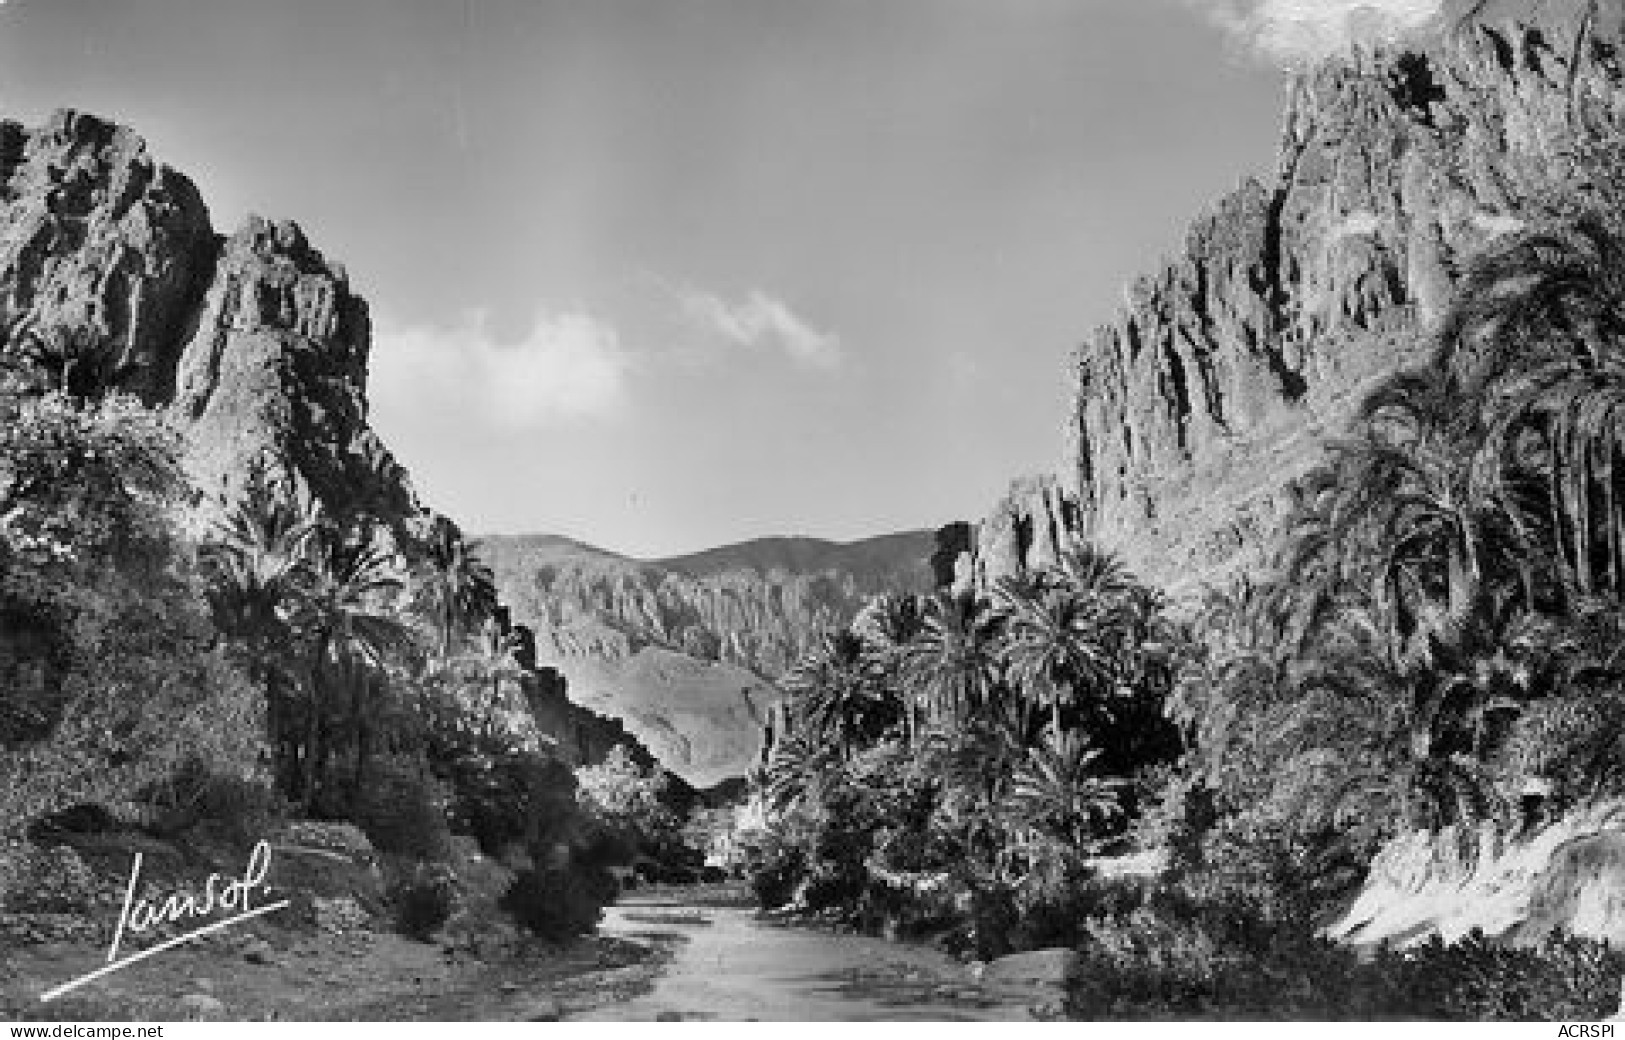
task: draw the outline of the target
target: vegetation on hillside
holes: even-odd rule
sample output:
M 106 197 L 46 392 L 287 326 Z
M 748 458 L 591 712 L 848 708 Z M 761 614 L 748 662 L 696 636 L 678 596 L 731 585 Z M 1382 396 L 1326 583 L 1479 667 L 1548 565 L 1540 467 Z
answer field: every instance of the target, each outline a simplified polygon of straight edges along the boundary
M 180 439 L 164 413 L 70 376 L 90 369 L 64 363 L 61 377 L 43 380 L 19 361 L 0 397 L 0 839 L 0 886 L 39 856 L 22 839 L 49 841 L 88 822 L 243 850 L 296 818 L 354 822 L 383 859 L 404 929 L 427 936 L 455 910 L 459 864 L 455 831 L 518 872 L 511 903 L 519 922 L 553 938 L 590 928 L 612 893 L 603 823 L 578 804 L 572 771 L 537 729 L 522 694 L 525 677 L 488 570 L 450 522 L 438 519 L 421 544 L 400 544 L 392 532 L 366 516 L 334 516 L 297 489 L 256 470 L 239 500 L 211 511 L 217 519 L 199 534 L 189 522 L 199 504 L 180 467 Z M 569 906 L 536 913 L 524 893 L 565 891 Z M 33 896 L 0 890 L 0 902 L 22 909 Z M 66 333 L 40 342 L 78 342 Z

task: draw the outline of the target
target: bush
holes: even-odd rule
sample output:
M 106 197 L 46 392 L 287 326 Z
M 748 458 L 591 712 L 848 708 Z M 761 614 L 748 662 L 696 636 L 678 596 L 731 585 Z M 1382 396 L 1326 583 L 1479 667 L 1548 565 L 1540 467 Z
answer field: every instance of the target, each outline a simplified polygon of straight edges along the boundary
M 637 861 L 637 848 L 634 840 L 623 832 L 597 824 L 587 826 L 587 832 L 580 842 L 575 854 L 575 862 L 585 867 L 599 869 L 630 866 Z
M 191 803 L 183 812 L 189 826 L 201 827 L 235 847 L 250 847 L 258 841 L 270 838 L 282 826 L 289 813 L 289 806 L 267 781 L 204 771 L 186 778 L 184 782 L 192 788 Z
M 473 835 L 486 855 L 496 856 L 513 843 L 545 842 L 568 832 L 580 815 L 575 800 L 575 780 L 568 766 L 552 756 L 523 752 L 491 754 L 464 748 L 437 761 L 436 767 L 450 788 L 451 798 L 447 814 L 458 832 Z
M 1280 1019 L 1369 1019 L 1395 1016 L 1393 996 L 1380 978 L 1361 966 L 1354 951 L 1316 936 L 1312 930 L 1297 923 L 1270 920 L 1259 901 L 1241 894 L 1206 899 L 1179 886 L 1137 886 L 1113 881 L 1091 886 L 1100 911 L 1084 920 L 1080 970 L 1069 986 L 1068 1013 L 1080 1018 L 1139 1018 L 1164 1015 Z
M 970 902 L 970 919 L 967 938 L 978 959 L 991 960 L 1014 952 L 1012 940 L 1019 918 L 1015 893 L 1009 887 L 983 884 L 972 890 Z
M 74 849 L 63 845 L 45 847 L 24 843 L 7 845 L 3 855 L 8 864 L 0 867 L 0 881 L 5 884 L 0 890 L 0 908 L 14 912 L 41 913 L 85 913 L 96 906 L 102 888 L 94 874 Z
M 602 907 L 614 899 L 618 887 L 612 875 L 602 869 L 578 868 L 537 868 L 520 874 L 498 904 L 511 915 L 519 926 L 539 937 L 551 941 L 559 941 L 590 933 L 595 929 L 602 916 Z
M 1396 1010 L 1413 1017 L 1481 1021 L 1526 1021 L 1597 1020 L 1610 1016 L 1618 1009 L 1621 977 L 1625 972 L 1625 953 L 1611 949 L 1608 944 L 1554 932 L 1539 948 L 1511 948 L 1494 945 L 1478 930 L 1448 947 L 1437 938 L 1409 952 L 1384 954 L 1374 966 L 1391 994 Z
M 1069 985 L 1067 1009 L 1070 1016 L 1087 1019 L 1174 1016 L 1292 1019 L 1595 1020 L 1616 1010 L 1625 956 L 1602 943 L 1555 934 L 1538 950 L 1497 946 L 1476 933 L 1450 946 L 1436 939 L 1411 951 L 1381 953 L 1372 963 L 1362 964 L 1354 951 L 1318 937 L 1303 920 L 1279 916 L 1276 901 L 1205 875 L 1180 884 L 1149 885 L 1118 880 L 1086 882 L 1072 892 L 1070 910 L 1081 915 L 1080 970 Z
M 807 874 L 806 857 L 799 847 L 786 843 L 773 843 L 764 848 L 754 857 L 750 872 L 750 885 L 759 905 L 765 909 L 777 909 L 790 903 Z
M 1089 937 L 1085 924 L 1091 920 L 1123 918 L 1144 904 L 1151 888 L 1151 882 L 1144 879 L 1100 879 L 1086 873 L 1075 871 L 1069 873 L 1063 884 L 1022 902 L 1018 908 L 1019 918 L 1010 935 L 1010 943 L 1017 951 L 1059 947 L 1078 947 Z
M 450 832 L 445 815 L 443 797 L 432 777 L 412 763 L 396 760 L 379 763 L 369 774 L 366 782 L 351 800 L 345 815 L 359 826 L 377 850 L 425 861 L 442 860 L 449 856 Z
M 397 884 L 390 894 L 395 907 L 397 928 L 404 935 L 422 941 L 428 941 L 434 932 L 444 925 L 454 910 L 460 887 L 456 874 L 444 864 L 420 865 L 411 875 Z

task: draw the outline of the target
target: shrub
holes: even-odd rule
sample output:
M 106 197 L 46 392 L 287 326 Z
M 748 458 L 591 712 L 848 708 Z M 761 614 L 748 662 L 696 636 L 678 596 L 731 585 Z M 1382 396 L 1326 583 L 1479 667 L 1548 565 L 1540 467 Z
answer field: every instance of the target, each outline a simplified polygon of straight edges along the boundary
M 5 855 L 10 864 L 3 869 L 5 886 L 0 892 L 0 906 L 13 912 L 48 913 L 82 913 L 92 909 L 98 901 L 101 887 L 94 874 L 74 849 L 63 845 L 44 847 L 23 843 L 8 845 Z
M 190 803 L 183 811 L 189 825 L 202 827 L 234 846 L 248 847 L 261 840 L 267 839 L 279 829 L 289 814 L 289 805 L 267 781 L 193 769 L 180 783 L 191 788 Z
M 1219 945 L 1203 929 L 1191 923 L 1168 920 L 1141 906 L 1125 918 L 1087 921 L 1083 926 L 1088 938 L 1084 946 L 1084 965 L 1070 992 L 1073 1009 L 1090 1017 L 1124 1012 L 1129 1009 L 1154 1008 L 1188 1013 L 1198 1010 L 1216 995 L 1216 983 L 1221 973 Z
M 755 854 L 750 870 L 750 882 L 752 890 L 760 906 L 765 909 L 776 909 L 790 903 L 807 874 L 806 857 L 800 848 L 789 843 L 773 842 Z
M 981 960 L 990 960 L 1013 952 L 1012 938 L 1019 920 L 1016 893 L 1006 886 L 984 884 L 974 888 L 971 893 L 968 938 L 971 948 Z
M 551 941 L 560 941 L 589 933 L 595 929 L 602 915 L 602 907 L 613 900 L 618 886 L 608 871 L 590 868 L 538 868 L 520 874 L 499 902 L 500 907 L 511 915 L 519 926 L 539 937 Z
M 378 850 L 427 861 L 444 859 L 449 853 L 450 835 L 439 787 L 427 772 L 410 763 L 397 760 L 379 763 L 349 804 L 346 815 L 358 825 Z
M 409 876 L 398 883 L 390 894 L 395 907 L 397 928 L 404 935 L 422 941 L 428 941 L 434 932 L 444 925 L 453 912 L 460 889 L 459 880 L 452 869 L 442 864 L 421 865 Z
M 1082 915 L 1079 972 L 1069 985 L 1067 1011 L 1075 1018 L 1138 1018 L 1166 1015 L 1312 1019 L 1545 1020 L 1601 1018 L 1616 1009 L 1625 955 L 1601 943 L 1555 934 L 1538 950 L 1498 946 L 1477 933 L 1449 946 L 1437 939 L 1407 952 L 1384 951 L 1371 964 L 1362 964 L 1354 951 L 1321 938 L 1301 919 L 1278 916 L 1279 904 L 1271 898 L 1206 875 L 1179 884 L 1139 885 L 1117 881 L 1085 882 L 1072 893 L 1070 910 Z
M 576 853 L 576 861 L 584 867 L 601 869 L 616 866 L 630 866 L 637 860 L 637 848 L 634 840 L 623 832 L 597 824 L 588 826 L 586 835 L 582 839 Z
M 1625 954 L 1603 943 L 1553 932 L 1539 948 L 1511 948 L 1494 945 L 1477 930 L 1464 939 L 1447 947 L 1437 937 L 1414 950 L 1381 956 L 1373 969 L 1381 975 L 1397 1011 L 1414 1017 L 1456 1020 L 1552 1021 L 1565 1020 L 1600 1020 L 1618 1009 L 1621 976 L 1625 973 Z
M 458 832 L 473 835 L 486 855 L 497 856 L 511 844 L 552 840 L 568 832 L 580 815 L 575 801 L 575 781 L 568 766 L 552 756 L 525 752 L 491 754 L 464 748 L 437 761 L 436 768 L 447 783 L 451 796 L 447 814 Z
M 1144 879 L 1102 879 L 1077 871 L 1069 872 L 1063 884 L 1023 901 L 1019 907 L 1019 920 L 1011 932 L 1010 943 L 1017 951 L 1059 947 L 1077 947 L 1088 938 L 1086 923 L 1091 920 L 1123 918 L 1145 903 L 1152 885 Z

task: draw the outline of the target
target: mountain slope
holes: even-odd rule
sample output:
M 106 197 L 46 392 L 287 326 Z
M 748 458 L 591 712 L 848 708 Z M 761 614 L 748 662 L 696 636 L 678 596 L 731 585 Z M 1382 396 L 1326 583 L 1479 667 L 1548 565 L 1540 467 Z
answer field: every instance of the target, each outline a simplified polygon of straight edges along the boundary
M 672 770 L 701 788 L 745 772 L 757 757 L 762 726 L 779 695 L 770 683 L 791 664 L 823 629 L 847 622 L 869 597 L 883 592 L 927 592 L 935 585 L 929 561 L 936 544 L 934 532 L 917 530 L 844 544 L 808 538 L 762 539 L 661 561 L 637 561 L 555 536 L 494 536 L 481 540 L 481 555 L 492 567 L 501 597 L 512 607 L 514 619 L 535 632 L 538 662 L 562 672 L 576 701 L 621 720 Z
M 1181 594 L 1258 564 L 1275 525 L 1292 503 L 1292 481 L 1320 461 L 1326 441 L 1344 430 L 1364 389 L 1394 370 L 1420 362 L 1427 348 L 1423 331 L 1439 318 L 1466 258 L 1489 239 L 1518 225 L 1531 199 L 1564 170 L 1561 155 L 1575 125 L 1616 136 L 1625 122 L 1625 77 L 1618 57 L 1625 44 L 1625 5 L 1618 0 L 1501 0 L 1454 5 L 1462 24 L 1414 50 L 1393 50 L 1325 63 L 1298 80 L 1291 94 L 1275 173 L 1244 184 L 1193 225 L 1180 254 L 1132 287 L 1125 311 L 1081 346 L 1075 364 L 1074 457 L 1083 531 L 1122 553 L 1135 570 Z

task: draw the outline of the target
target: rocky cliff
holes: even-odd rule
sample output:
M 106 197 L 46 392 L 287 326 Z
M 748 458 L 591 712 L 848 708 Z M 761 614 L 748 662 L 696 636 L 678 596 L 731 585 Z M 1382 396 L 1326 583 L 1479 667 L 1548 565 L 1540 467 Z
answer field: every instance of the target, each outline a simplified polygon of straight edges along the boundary
M 1245 183 L 1194 224 L 1179 255 L 1131 287 L 1125 309 L 1079 348 L 1074 369 L 1076 485 L 1085 533 L 1121 553 L 1137 572 L 1181 594 L 1258 563 L 1274 525 L 1291 503 L 1290 482 L 1318 462 L 1326 439 L 1344 429 L 1365 388 L 1398 368 L 1419 362 L 1427 349 L 1424 332 L 1445 306 L 1464 261 L 1488 239 L 1518 226 L 1529 199 L 1565 172 L 1564 154 L 1575 136 L 1618 132 L 1625 114 L 1625 2 L 1617 0 L 1480 0 L 1451 7 L 1451 23 L 1427 40 L 1334 60 L 1300 76 L 1293 87 L 1274 173 Z
M 187 468 L 201 494 L 202 515 L 218 502 L 235 500 L 254 465 L 262 466 L 274 485 L 313 493 L 332 515 L 362 514 L 384 523 L 409 557 L 438 519 L 419 502 L 407 474 L 368 424 L 366 388 L 370 327 L 367 303 L 351 290 L 345 270 L 320 254 L 294 222 L 251 218 L 231 237 L 217 235 L 198 191 L 185 176 L 157 161 L 137 134 L 82 112 L 61 111 L 36 130 L 0 120 L 0 360 L 10 375 L 52 386 L 78 380 L 90 390 L 123 389 L 168 409 L 186 434 Z M 557 673 L 534 671 L 525 686 L 533 716 L 572 760 L 597 761 L 616 743 L 637 743 L 617 722 L 571 704 Z
M 185 176 L 158 162 L 134 132 L 83 113 L 62 110 L 36 131 L 0 121 L 0 349 L 10 359 L 39 341 L 57 344 L 54 365 L 95 369 L 99 385 L 136 392 L 151 404 L 169 403 L 188 433 L 188 469 L 201 489 L 230 498 L 256 459 L 284 482 L 308 488 L 335 512 L 358 511 L 377 517 L 403 537 L 427 519 L 407 476 L 366 423 L 365 383 L 369 335 L 367 304 L 350 291 L 345 272 L 310 246 L 297 224 L 252 218 L 229 239 L 215 234 L 200 194 Z
M 574 701 L 622 721 L 670 769 L 700 788 L 743 774 L 757 758 L 764 728 L 779 697 L 772 683 L 824 629 L 847 623 L 869 597 L 887 591 L 928 592 L 935 584 L 930 557 L 936 544 L 933 533 L 919 530 L 845 545 L 806 538 L 766 539 L 661 561 L 637 561 L 555 536 L 490 537 L 481 541 L 481 554 L 492 566 L 502 598 L 512 606 L 515 620 L 535 633 L 537 661 L 565 675 Z

